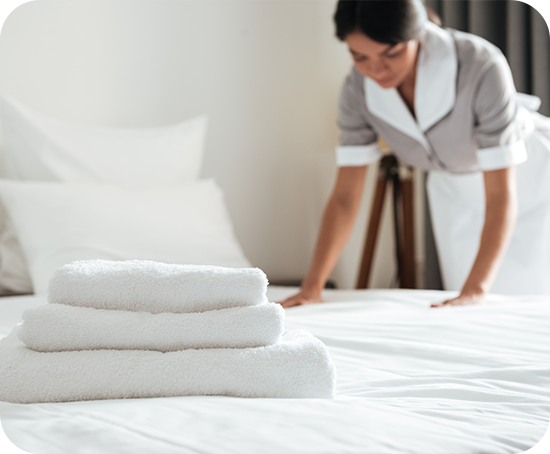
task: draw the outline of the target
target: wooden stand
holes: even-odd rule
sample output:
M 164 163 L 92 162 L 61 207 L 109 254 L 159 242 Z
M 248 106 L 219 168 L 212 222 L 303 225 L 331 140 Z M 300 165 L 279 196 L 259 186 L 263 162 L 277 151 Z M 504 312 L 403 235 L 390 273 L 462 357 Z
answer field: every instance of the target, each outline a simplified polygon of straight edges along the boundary
M 391 182 L 393 189 L 393 204 L 395 244 L 397 259 L 400 288 L 416 289 L 416 278 L 414 244 L 413 188 L 412 172 L 407 168 L 400 167 L 396 157 L 392 155 L 386 155 L 381 160 L 374 198 L 371 210 L 356 289 L 365 289 L 368 285 L 379 229 L 382 218 L 382 213 L 387 185 Z

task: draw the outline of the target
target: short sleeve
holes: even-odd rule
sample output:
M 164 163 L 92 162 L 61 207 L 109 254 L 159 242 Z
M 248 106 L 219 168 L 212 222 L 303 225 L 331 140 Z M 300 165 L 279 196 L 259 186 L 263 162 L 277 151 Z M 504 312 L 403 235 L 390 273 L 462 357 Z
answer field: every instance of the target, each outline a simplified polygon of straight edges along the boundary
M 510 69 L 504 56 L 500 54 L 493 57 L 490 61 L 486 70 L 480 80 L 476 95 L 474 99 L 475 131 L 475 138 L 478 146 L 477 157 L 480 170 L 484 171 L 500 169 L 516 165 L 527 160 L 527 153 L 524 140 L 525 134 L 525 123 L 518 107 L 516 91 Z
M 360 89 L 360 83 L 362 76 L 360 77 L 352 71 L 345 80 L 340 95 L 338 117 L 338 124 L 340 131 L 340 136 L 339 145 L 336 150 L 337 165 L 341 167 L 346 166 L 361 166 L 370 164 L 380 159 L 381 155 L 377 140 L 377 136 L 366 120 L 366 104 L 363 93 Z

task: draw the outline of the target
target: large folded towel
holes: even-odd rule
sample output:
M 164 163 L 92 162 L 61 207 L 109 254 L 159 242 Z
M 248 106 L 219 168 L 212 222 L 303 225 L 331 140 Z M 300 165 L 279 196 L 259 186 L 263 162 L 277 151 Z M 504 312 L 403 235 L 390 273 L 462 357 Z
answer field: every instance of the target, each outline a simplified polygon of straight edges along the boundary
M 169 264 L 150 261 L 136 260 L 124 261 L 91 260 L 73 262 L 57 269 L 49 282 L 48 302 L 54 304 L 63 304 L 101 309 L 139 311 L 158 313 L 168 312 L 181 313 L 199 312 L 232 307 L 249 306 L 267 302 L 267 279 L 263 271 L 257 268 L 230 268 L 213 266 Z
M 280 343 L 264 347 L 241 349 L 194 349 L 165 353 L 149 351 L 105 350 L 47 353 L 36 352 L 25 347 L 13 332 L 0 341 L 0 400 L 17 403 L 63 402 L 85 400 L 202 395 L 219 395 L 240 397 L 291 398 L 334 398 L 335 370 L 324 344 L 306 331 L 295 330 L 286 333 Z
M 279 342 L 284 330 L 284 309 L 277 303 L 265 303 L 260 305 L 245 307 L 231 308 L 199 313 L 177 314 L 170 313 L 154 314 L 142 312 L 119 311 L 77 307 L 57 304 L 49 304 L 26 310 L 23 315 L 23 323 L 17 326 L 16 331 L 19 338 L 31 349 L 43 352 L 108 349 L 153 350 L 166 352 L 194 348 L 240 348 L 265 346 Z

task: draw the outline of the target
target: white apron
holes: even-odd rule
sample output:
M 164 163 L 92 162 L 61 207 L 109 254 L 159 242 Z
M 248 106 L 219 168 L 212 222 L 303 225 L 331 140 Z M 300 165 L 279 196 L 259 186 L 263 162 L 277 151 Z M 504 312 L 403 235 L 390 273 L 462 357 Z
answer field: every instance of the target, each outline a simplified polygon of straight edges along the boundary
M 518 203 L 518 218 L 511 242 L 504 258 L 491 292 L 505 294 L 550 294 L 550 138 L 539 131 L 535 131 L 527 142 L 528 160 L 517 167 Z M 484 191 L 483 174 L 479 172 L 458 175 L 441 172 L 431 172 L 428 178 L 428 195 L 435 238 L 444 288 L 450 290 L 460 290 L 470 271 L 477 253 L 484 220 Z

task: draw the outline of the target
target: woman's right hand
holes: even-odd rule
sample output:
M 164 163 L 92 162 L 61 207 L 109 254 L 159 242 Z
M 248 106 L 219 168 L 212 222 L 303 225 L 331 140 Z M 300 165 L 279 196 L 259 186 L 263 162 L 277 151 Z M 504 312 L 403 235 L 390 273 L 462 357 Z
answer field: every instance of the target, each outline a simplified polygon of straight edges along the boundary
M 302 289 L 300 292 L 290 297 L 283 301 L 279 302 L 283 308 L 287 308 L 296 306 L 315 303 L 319 303 L 323 302 L 320 292 L 309 292 Z
M 356 216 L 359 209 L 367 169 L 367 165 L 350 167 L 339 167 L 336 183 L 324 213 L 320 231 L 315 250 L 307 275 L 302 284 L 300 292 L 279 303 L 285 308 L 302 305 L 322 302 L 321 293 L 327 280 L 339 257 L 351 233 Z

